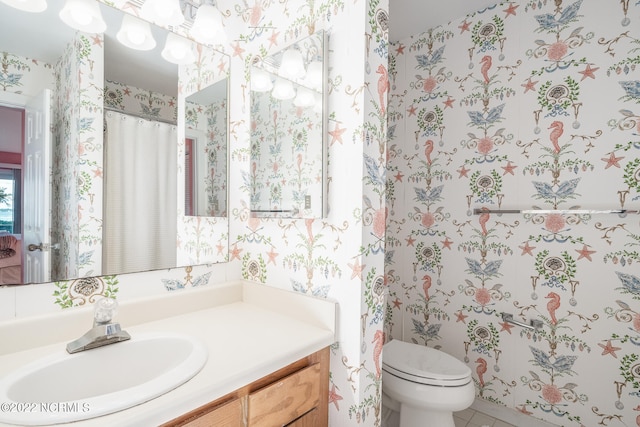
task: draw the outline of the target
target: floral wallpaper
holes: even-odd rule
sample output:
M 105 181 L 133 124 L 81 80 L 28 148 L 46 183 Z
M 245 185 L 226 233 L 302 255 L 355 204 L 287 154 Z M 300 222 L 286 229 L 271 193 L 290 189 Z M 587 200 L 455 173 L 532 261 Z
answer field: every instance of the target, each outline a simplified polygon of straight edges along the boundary
M 639 244 L 640 176 L 638 40 L 639 2 L 580 0 L 524 0 L 506 2 L 402 40 L 390 47 L 389 70 L 391 85 L 387 177 L 386 277 L 389 288 L 385 331 L 390 337 L 442 349 L 464 361 L 472 370 L 478 398 L 561 426 L 636 425 L 640 409 L 640 303 Z M 512 313 L 517 321 L 541 321 L 540 330 L 524 329 L 501 320 L 501 312 Z
M 239 268 L 243 278 L 337 301 L 340 307 L 339 340 L 331 349 L 330 404 L 330 425 L 381 425 L 381 352 L 384 341 L 383 327 L 385 282 L 384 273 L 386 122 L 387 76 L 387 46 L 388 2 L 370 1 L 343 2 L 339 0 L 315 1 L 298 0 L 285 2 L 255 1 L 229 7 L 233 2 L 217 2 L 219 8 L 231 14 L 231 28 L 243 28 L 238 41 L 231 42 L 232 77 L 240 78 L 239 69 L 244 71 L 244 80 L 232 84 L 231 123 L 231 166 L 230 269 Z M 328 216 L 315 219 L 254 218 L 249 213 L 253 189 L 247 183 L 252 172 L 250 135 L 260 128 L 250 111 L 249 71 L 252 64 L 321 29 L 328 31 L 329 55 L 329 79 L 326 140 L 329 152 L 328 177 Z M 277 123 L 289 144 L 294 143 L 296 135 L 279 115 Z M 278 161 L 278 171 L 289 166 Z M 242 24 L 233 25 L 238 17 Z M 264 121 L 273 119 L 263 115 Z
M 104 81 L 104 107 L 107 109 L 114 109 L 121 112 L 137 115 L 150 119 L 157 118 L 157 119 L 175 123 L 177 120 L 177 103 L 175 97 L 139 88 L 126 84 L 109 81 L 108 79 Z
M 95 274 L 101 270 L 102 239 L 101 234 L 102 212 L 102 171 L 103 167 L 102 144 L 102 111 L 103 61 L 102 36 L 98 35 L 91 37 L 77 32 L 75 38 L 70 41 L 55 67 L 56 87 L 53 93 L 54 101 L 53 127 L 52 204 L 52 215 L 51 228 L 52 242 L 60 245 L 58 249 L 52 251 L 52 277 L 78 277 Z
M 53 89 L 55 84 L 53 69 L 53 65 L 37 59 L 32 59 L 21 56 L 13 52 L 6 52 L 0 51 L 0 91 L 5 92 L 9 92 L 32 96 L 36 95 L 46 88 Z

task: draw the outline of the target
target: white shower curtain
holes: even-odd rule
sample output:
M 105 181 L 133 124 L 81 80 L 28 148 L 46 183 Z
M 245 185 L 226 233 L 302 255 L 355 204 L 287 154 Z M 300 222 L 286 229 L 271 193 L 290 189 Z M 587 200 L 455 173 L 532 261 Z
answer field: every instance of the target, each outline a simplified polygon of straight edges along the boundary
M 120 113 L 109 111 L 105 116 L 104 150 L 105 154 L 104 180 L 103 251 L 103 275 L 176 267 L 177 200 L 176 192 L 177 178 L 177 135 L 175 126 L 158 122 L 146 120 Z

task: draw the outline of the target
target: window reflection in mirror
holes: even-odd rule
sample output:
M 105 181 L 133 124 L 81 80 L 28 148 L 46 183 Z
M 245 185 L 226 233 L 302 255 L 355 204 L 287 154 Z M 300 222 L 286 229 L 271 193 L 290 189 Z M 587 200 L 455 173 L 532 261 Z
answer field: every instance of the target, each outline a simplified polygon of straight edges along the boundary
M 324 216 L 326 203 L 326 146 L 324 109 L 326 78 L 326 47 L 324 31 L 320 31 L 292 45 L 280 52 L 268 56 L 253 64 L 251 71 L 251 167 L 249 180 L 251 185 L 251 215 L 261 217 L 304 218 L 320 218 Z
M 185 116 L 186 137 L 185 142 L 185 216 L 196 216 L 227 217 L 227 116 L 227 79 L 223 79 L 186 97 Z
M 0 235 L 4 233 L 17 234 L 21 234 L 21 205 L 20 201 L 21 169 L 9 167 L 5 168 L 1 166 L 2 159 L 0 159 Z M 0 153 L 0 157 L 6 153 Z

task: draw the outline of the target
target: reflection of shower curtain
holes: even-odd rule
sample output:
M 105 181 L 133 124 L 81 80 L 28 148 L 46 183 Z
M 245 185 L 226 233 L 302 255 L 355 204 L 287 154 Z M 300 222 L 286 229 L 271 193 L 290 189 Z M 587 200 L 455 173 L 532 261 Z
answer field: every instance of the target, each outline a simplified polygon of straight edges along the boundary
M 177 203 L 176 191 L 177 171 L 177 135 L 175 126 L 146 120 L 110 111 L 105 114 L 105 145 L 103 238 L 103 275 L 175 267 L 176 263 Z

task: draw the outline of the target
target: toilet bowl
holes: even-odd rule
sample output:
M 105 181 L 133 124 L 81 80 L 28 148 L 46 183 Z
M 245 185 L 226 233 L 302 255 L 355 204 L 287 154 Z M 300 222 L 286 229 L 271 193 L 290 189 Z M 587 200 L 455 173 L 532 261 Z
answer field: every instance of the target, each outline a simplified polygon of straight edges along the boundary
M 464 410 L 472 404 L 475 397 L 475 388 L 472 381 L 470 368 L 454 357 L 436 349 L 397 340 L 393 340 L 384 345 L 383 350 L 382 376 L 383 406 L 386 411 L 397 411 L 400 415 L 399 427 L 454 427 L 453 412 Z

